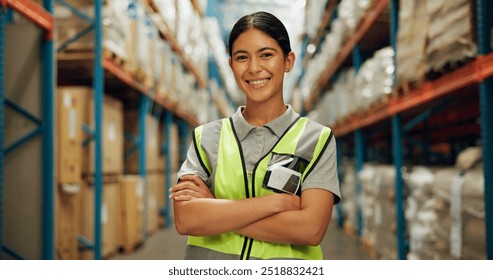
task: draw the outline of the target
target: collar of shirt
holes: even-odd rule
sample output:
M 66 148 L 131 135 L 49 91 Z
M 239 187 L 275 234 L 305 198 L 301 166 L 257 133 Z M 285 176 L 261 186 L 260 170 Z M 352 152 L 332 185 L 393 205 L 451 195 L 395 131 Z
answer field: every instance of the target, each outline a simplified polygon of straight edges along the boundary
M 280 138 L 288 127 L 299 117 L 298 113 L 294 111 L 291 105 L 287 104 L 287 110 L 281 116 L 274 120 L 264 125 L 266 127 L 273 131 L 276 135 Z M 246 107 L 240 106 L 237 110 L 232 116 L 233 124 L 234 124 L 236 133 L 240 141 L 242 141 L 252 129 L 256 127 L 248 123 L 244 118 L 241 112 Z

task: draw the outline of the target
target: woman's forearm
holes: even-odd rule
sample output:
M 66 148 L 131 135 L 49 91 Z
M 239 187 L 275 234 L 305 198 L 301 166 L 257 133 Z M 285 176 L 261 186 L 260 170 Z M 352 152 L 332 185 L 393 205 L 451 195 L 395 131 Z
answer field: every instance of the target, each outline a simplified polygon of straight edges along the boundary
M 301 203 L 302 205 L 300 210 L 288 211 L 269 216 L 235 231 L 238 233 L 251 238 L 274 243 L 284 243 L 304 245 L 319 245 L 324 236 L 331 217 L 333 205 L 333 197 L 332 193 L 322 190 L 308 190 L 303 193 Z
M 178 232 L 184 235 L 205 236 L 214 235 L 237 230 L 248 225 L 270 216 L 278 213 L 295 209 L 299 209 L 299 200 L 293 199 L 291 195 L 277 194 L 273 194 L 265 196 L 247 199 L 235 200 L 231 200 L 208 198 L 194 199 L 186 201 L 174 201 L 175 225 Z

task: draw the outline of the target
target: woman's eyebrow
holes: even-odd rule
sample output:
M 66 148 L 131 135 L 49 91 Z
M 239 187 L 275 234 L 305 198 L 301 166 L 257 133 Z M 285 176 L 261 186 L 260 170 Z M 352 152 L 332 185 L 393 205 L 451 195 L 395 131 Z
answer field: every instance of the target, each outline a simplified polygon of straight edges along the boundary
M 244 50 L 239 50 L 235 52 L 234 51 L 233 56 L 234 56 L 240 53 L 244 53 L 248 54 L 248 52 Z
M 264 52 L 262 51 L 267 51 L 267 50 L 276 52 L 278 51 L 274 48 L 270 47 L 264 47 L 262 48 L 258 50 L 257 49 L 257 53 Z M 240 53 L 243 53 L 248 54 L 248 52 L 244 50 L 239 50 L 235 52 L 234 51 L 233 56 L 234 56 Z
M 260 49 L 256 52 L 262 52 L 268 50 L 277 52 L 278 51 L 274 48 L 269 47 L 265 47 Z

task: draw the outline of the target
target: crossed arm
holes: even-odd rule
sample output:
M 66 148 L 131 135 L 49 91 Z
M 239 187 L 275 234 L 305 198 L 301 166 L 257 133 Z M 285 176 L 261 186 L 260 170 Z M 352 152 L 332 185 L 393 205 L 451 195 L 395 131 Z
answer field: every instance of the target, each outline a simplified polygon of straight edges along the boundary
M 177 231 L 181 234 L 185 235 L 206 236 L 219 234 L 231 231 L 256 239 L 276 243 L 285 243 L 305 245 L 318 245 L 322 241 L 331 218 L 334 196 L 331 192 L 320 189 L 309 189 L 302 192 L 301 198 L 293 195 L 285 194 L 272 194 L 260 197 L 237 200 L 216 199 L 199 176 L 188 175 L 180 178 L 179 183 L 171 188 L 171 198 L 173 199 L 175 224 Z

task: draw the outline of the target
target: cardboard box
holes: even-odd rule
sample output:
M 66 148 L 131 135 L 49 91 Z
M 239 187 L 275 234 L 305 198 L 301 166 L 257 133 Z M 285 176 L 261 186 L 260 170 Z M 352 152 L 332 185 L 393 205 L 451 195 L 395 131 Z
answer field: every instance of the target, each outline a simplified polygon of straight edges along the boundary
M 162 172 L 147 174 L 147 179 L 148 185 L 152 185 L 155 186 L 155 193 L 157 209 L 158 214 L 157 219 L 158 227 L 163 227 L 166 221 L 165 221 L 164 217 L 161 213 L 164 208 L 167 204 L 167 194 L 166 189 L 170 187 L 165 186 L 165 174 Z
M 118 252 L 120 235 L 120 182 L 118 181 L 103 183 L 103 199 L 101 207 L 102 241 L 102 254 L 103 258 L 107 258 Z M 94 195 L 94 187 L 90 182 L 84 181 L 81 186 L 81 200 L 80 205 L 81 209 L 80 222 L 80 227 L 79 231 L 82 236 L 91 242 L 94 242 L 94 220 L 95 216 Z M 94 250 L 87 250 L 89 251 L 80 252 L 79 257 L 81 259 L 94 259 Z
M 160 153 L 160 134 L 161 130 L 159 128 L 160 124 L 157 118 L 147 115 L 146 118 L 146 171 L 149 172 L 164 171 L 164 162 Z M 131 139 L 125 139 L 125 149 L 126 153 L 125 160 L 125 169 L 126 173 L 135 174 L 140 174 L 139 157 L 139 149 L 133 149 L 135 146 Z M 139 116 L 138 111 L 125 112 L 125 132 L 139 138 Z
M 79 183 L 81 179 L 82 167 L 82 129 L 83 103 L 84 97 L 90 94 L 91 89 L 87 87 L 59 87 L 57 90 L 56 102 L 57 122 L 56 132 L 57 174 L 57 181 L 59 184 L 70 183 Z
M 56 229 L 55 233 L 56 259 L 63 260 L 74 260 L 78 259 L 78 241 L 77 237 L 79 230 L 80 204 L 80 185 L 74 185 L 70 186 L 66 185 L 59 185 L 55 194 L 55 205 Z
M 123 174 L 123 105 L 122 101 L 108 95 L 104 95 L 103 112 L 102 143 L 103 155 L 102 170 L 103 174 Z M 95 169 L 95 163 L 94 156 L 95 152 L 94 141 L 91 141 L 89 145 L 83 147 L 83 174 L 93 174 Z M 94 121 L 94 100 L 92 94 L 85 102 L 84 119 L 86 124 L 93 129 L 95 128 Z
M 123 175 L 120 186 L 120 213 L 121 217 L 120 230 L 120 245 L 126 253 L 134 250 L 137 246 L 143 242 L 144 230 L 143 232 L 144 223 L 143 225 L 144 211 L 144 193 L 145 181 L 141 176 L 135 175 Z
M 146 178 L 147 184 L 147 210 L 147 231 L 151 234 L 156 232 L 163 223 L 160 212 L 165 205 L 164 192 L 164 175 L 161 173 L 149 173 Z

